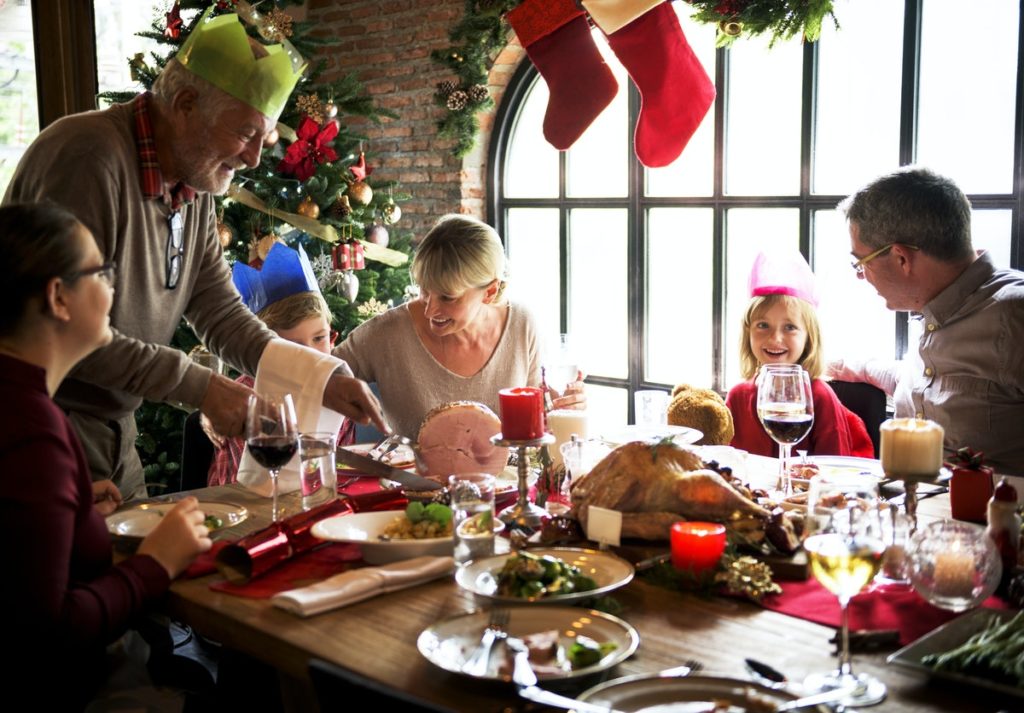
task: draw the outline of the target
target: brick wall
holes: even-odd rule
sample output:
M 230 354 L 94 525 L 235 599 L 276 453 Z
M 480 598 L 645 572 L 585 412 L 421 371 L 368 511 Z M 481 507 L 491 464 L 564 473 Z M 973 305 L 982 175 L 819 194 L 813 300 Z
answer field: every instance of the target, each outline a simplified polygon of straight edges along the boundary
M 354 71 L 380 105 L 399 114 L 399 119 L 384 119 L 380 126 L 368 122 L 351 124 L 369 137 L 367 150 L 378 177 L 397 180 L 413 198 L 402 205 L 403 217 L 401 225 L 421 237 L 439 215 L 456 211 L 484 218 L 487 152 L 494 111 L 480 117 L 482 129 L 476 149 L 463 159 L 456 159 L 450 152 L 452 140 L 438 138 L 436 123 L 445 110 L 434 104 L 433 96 L 437 82 L 451 78 L 447 70 L 430 59 L 431 50 L 449 46 L 448 30 L 463 17 L 464 0 L 308 0 L 305 17 L 321 26 L 317 32 L 342 39 L 341 44 L 324 51 L 329 63 L 325 80 Z M 497 107 L 512 73 L 525 53 L 514 39 L 497 58 L 488 82 Z

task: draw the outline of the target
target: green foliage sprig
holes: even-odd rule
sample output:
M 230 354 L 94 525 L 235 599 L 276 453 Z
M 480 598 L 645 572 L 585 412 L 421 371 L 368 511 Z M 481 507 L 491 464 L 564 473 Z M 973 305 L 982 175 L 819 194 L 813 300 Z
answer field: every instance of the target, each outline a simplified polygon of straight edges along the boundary
M 819 38 L 824 18 L 830 16 L 838 29 L 838 22 L 833 13 L 833 0 L 688 0 L 696 11 L 692 16 L 695 21 L 718 25 L 717 46 L 728 46 L 739 36 L 754 36 L 766 33 L 771 33 L 770 47 L 778 40 L 788 40 L 800 32 L 805 41 L 815 41 Z

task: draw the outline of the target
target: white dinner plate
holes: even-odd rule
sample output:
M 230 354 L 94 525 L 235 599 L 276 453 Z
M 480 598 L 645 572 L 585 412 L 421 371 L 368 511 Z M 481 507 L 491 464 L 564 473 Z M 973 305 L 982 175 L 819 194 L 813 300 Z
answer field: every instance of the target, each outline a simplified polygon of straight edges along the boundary
M 1008 621 L 1019 612 L 1012 610 L 997 610 L 985 608 L 978 608 L 964 614 L 937 628 L 889 656 L 886 662 L 900 667 L 926 673 L 933 676 L 992 690 L 1024 698 L 1024 688 L 997 682 L 973 675 L 949 671 L 938 671 L 924 664 L 922 660 L 926 655 L 945 652 L 958 647 L 984 628 L 994 617 L 1001 622 Z
M 873 459 L 849 456 L 809 456 L 808 461 L 817 465 L 822 471 L 839 472 L 870 476 L 880 480 L 884 478 L 884 474 L 880 461 Z M 800 462 L 794 460 L 789 463 Z
M 620 445 L 635 441 L 656 442 L 669 438 L 678 445 L 687 445 L 695 443 L 702 438 L 703 432 L 689 427 L 670 425 L 630 425 L 603 436 L 604 440 L 615 445 Z
M 632 580 L 635 572 L 633 565 L 614 554 L 586 548 L 529 548 L 528 553 L 536 555 L 548 555 L 559 558 L 571 565 L 578 567 L 582 573 L 595 581 L 597 588 L 593 590 L 545 596 L 534 600 L 497 594 L 498 583 L 497 577 L 509 555 L 498 555 L 468 562 L 460 566 L 455 575 L 457 585 L 476 595 L 499 602 L 508 603 L 520 603 L 563 604 L 598 596 L 623 586 Z
M 722 702 L 723 711 L 727 701 L 729 713 L 749 712 L 754 713 L 773 709 L 777 705 L 797 697 L 793 694 L 772 689 L 757 683 L 740 679 L 705 676 L 664 677 L 645 674 L 626 677 L 606 682 L 590 688 L 579 696 L 579 700 L 629 713 L 669 713 L 692 710 L 695 702 Z M 824 706 L 803 708 L 824 713 L 831 710 Z
M 401 510 L 338 515 L 317 522 L 312 529 L 313 536 L 329 541 L 359 544 L 364 558 L 370 564 L 382 564 L 428 555 L 439 556 L 452 555 L 454 543 L 452 535 L 437 538 L 380 540 L 380 536 L 389 524 L 406 513 Z M 495 534 L 504 529 L 504 523 L 494 518 Z
M 527 635 L 555 630 L 559 632 L 559 644 L 567 650 L 577 635 L 583 635 L 599 643 L 613 642 L 617 646 L 593 665 L 569 671 L 541 670 L 536 673 L 540 681 L 570 679 L 585 676 L 611 668 L 633 654 L 639 645 L 639 635 L 635 628 L 621 619 L 598 611 L 571 607 L 510 607 L 506 630 L 510 636 L 521 638 Z M 420 634 L 417 641 L 417 648 L 428 661 L 446 671 L 460 673 L 463 665 L 475 650 L 489 621 L 489 611 L 479 610 L 433 624 Z M 495 645 L 487 672 L 478 678 L 494 680 L 509 680 L 512 668 L 511 654 L 505 646 Z
M 106 518 L 107 528 L 111 535 L 132 538 L 144 538 L 154 529 L 164 515 L 175 506 L 177 502 L 161 502 L 157 503 L 144 503 L 115 512 Z M 239 505 L 223 502 L 199 501 L 199 508 L 207 517 L 212 516 L 218 517 L 223 523 L 220 528 L 210 528 L 213 531 L 233 526 L 248 518 L 248 509 Z

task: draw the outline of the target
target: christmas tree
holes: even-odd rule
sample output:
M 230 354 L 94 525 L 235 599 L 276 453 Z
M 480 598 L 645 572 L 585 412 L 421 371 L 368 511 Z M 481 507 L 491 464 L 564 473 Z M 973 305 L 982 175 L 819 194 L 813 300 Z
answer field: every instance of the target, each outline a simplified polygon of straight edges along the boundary
M 373 156 L 369 141 L 346 125 L 346 118 L 362 117 L 376 123 L 395 114 L 378 108 L 353 74 L 330 82 L 321 79 L 326 62 L 315 57 L 335 40 L 309 36 L 313 23 L 295 22 L 284 10 L 285 6 L 301 4 L 302 0 L 262 1 L 257 8 L 244 0 L 218 0 L 212 14 L 237 13 L 250 35 L 265 43 L 289 43 L 309 64 L 278 122 L 276 134 L 265 145 L 260 166 L 239 173 L 229 192 L 218 201 L 218 232 L 227 260 L 259 265 L 274 242 L 304 246 L 334 318 L 333 326 L 342 339 L 356 326 L 404 298 L 409 287 L 408 261 L 412 232 L 395 227 L 401 217 L 400 202 L 409 198 L 392 182 L 371 179 L 367 155 Z M 180 410 L 165 404 L 144 403 L 136 414 L 139 432 L 137 444 L 151 491 L 178 483 L 183 416 Z M 211 0 L 179 0 L 140 35 L 157 41 L 166 52 L 131 58 L 132 76 L 147 90 L 197 24 Z M 184 321 L 171 344 L 188 352 L 197 346 L 199 341 Z M 117 102 L 131 101 L 136 92 L 107 93 L 103 98 Z

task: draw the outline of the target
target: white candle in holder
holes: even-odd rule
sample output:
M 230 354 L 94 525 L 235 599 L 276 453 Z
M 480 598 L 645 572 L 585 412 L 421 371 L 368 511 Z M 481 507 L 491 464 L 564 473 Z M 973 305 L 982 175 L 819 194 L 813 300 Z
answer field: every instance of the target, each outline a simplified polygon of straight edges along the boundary
M 885 473 L 891 477 L 904 477 L 909 476 L 934 477 L 940 470 L 942 463 L 944 431 L 940 425 L 932 421 L 912 418 L 888 419 L 880 425 L 881 440 L 880 445 L 881 464 Z
M 953 549 L 952 551 L 937 553 L 935 557 L 934 574 L 934 591 L 936 595 L 949 598 L 971 598 L 976 585 L 975 564 L 973 556 L 969 552 Z
M 550 411 L 547 415 L 547 422 L 548 430 L 556 439 L 555 443 L 548 448 L 554 466 L 557 467 L 564 463 L 560 449 L 561 445 L 570 441 L 574 433 L 581 439 L 587 439 L 588 432 L 586 411 L 565 409 Z

